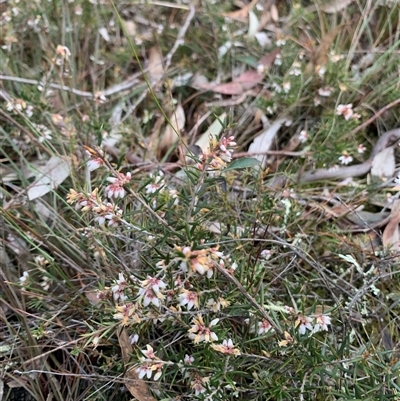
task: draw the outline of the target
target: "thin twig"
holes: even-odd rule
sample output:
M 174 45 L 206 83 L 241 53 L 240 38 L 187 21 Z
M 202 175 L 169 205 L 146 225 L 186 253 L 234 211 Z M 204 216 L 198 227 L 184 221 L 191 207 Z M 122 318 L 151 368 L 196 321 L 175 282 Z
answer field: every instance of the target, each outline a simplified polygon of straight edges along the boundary
M 91 99 L 95 97 L 95 93 L 84 91 L 67 86 L 54 83 L 46 83 L 48 82 L 17 77 L 2 75 L 0 75 L 0 81 L 8 81 L 38 86 L 49 87 L 55 89 L 69 92 L 81 97 L 89 98 Z M 127 79 L 122 82 L 112 86 L 105 90 L 100 92 L 106 97 L 122 91 L 127 90 L 131 88 L 140 82 L 138 79 L 142 72 L 134 74 Z
M 7 121 L 7 120 L 16 127 L 23 132 L 33 141 L 45 152 L 48 153 L 49 151 L 32 133 L 23 126 L 17 122 L 14 118 L 0 109 L 0 114 L 3 118 L 3 119 Z
M 357 133 L 362 130 L 382 115 L 386 111 L 400 103 L 400 98 L 390 103 L 385 106 L 371 117 L 359 126 L 354 129 L 347 134 L 344 138 L 347 138 Z
M 282 335 L 283 333 L 282 329 L 278 326 L 270 316 L 265 310 L 249 293 L 237 279 L 225 269 L 216 262 L 215 266 L 219 272 L 225 276 L 227 280 L 234 284 L 245 297 L 253 307 L 255 307 L 262 317 L 267 320 L 270 324 L 276 331 L 278 333 Z
M 302 151 L 300 152 L 282 151 L 284 150 L 279 151 L 267 150 L 268 151 L 254 152 L 242 152 L 234 153 L 231 158 L 237 158 L 253 156 L 262 155 L 280 155 L 298 157 L 302 157 L 309 156 L 311 152 L 306 152 Z
M 184 24 L 179 31 L 175 42 L 173 46 L 167 55 L 165 59 L 165 66 L 164 64 L 165 71 L 167 71 L 171 63 L 173 55 L 175 54 L 180 45 L 184 44 L 184 38 L 192 20 L 194 17 L 196 9 L 195 8 L 194 4 L 192 3 L 189 7 L 190 10 L 188 15 Z
M 190 25 L 190 23 L 194 16 L 196 9 L 192 3 L 189 7 L 190 11 L 188 15 L 184 24 L 178 33 L 177 37 L 173 46 L 169 52 L 166 56 L 164 60 L 164 72 L 166 73 L 171 64 L 172 58 L 176 52 L 180 45 L 184 43 L 184 37 Z M 161 82 L 164 77 L 164 75 L 158 79 L 150 83 L 145 76 L 145 81 L 147 84 L 147 89 L 144 91 L 142 93 L 133 105 L 132 105 L 127 109 L 124 117 L 120 123 L 124 122 L 133 112 L 146 97 L 149 92 L 153 95 L 153 89 Z M 162 108 L 160 113 L 164 114 L 164 110 Z M 168 121 L 169 121 L 166 115 L 164 115 Z

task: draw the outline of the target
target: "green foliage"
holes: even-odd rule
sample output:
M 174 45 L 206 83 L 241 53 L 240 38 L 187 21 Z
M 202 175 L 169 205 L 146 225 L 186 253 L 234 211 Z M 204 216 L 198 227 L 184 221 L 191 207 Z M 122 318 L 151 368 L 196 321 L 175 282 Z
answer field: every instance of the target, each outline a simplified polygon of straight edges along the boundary
M 354 135 L 348 134 L 386 105 L 398 99 L 398 6 L 355 1 L 340 13 L 325 13 L 316 2 L 279 4 L 281 34 L 268 51 L 246 35 L 243 22 L 227 20 L 223 13 L 233 11 L 231 2 L 203 2 L 185 36 L 185 43 L 177 47 L 163 85 L 155 85 L 150 92 L 138 71 L 146 66 L 150 46 L 159 46 L 164 56 L 170 51 L 185 21 L 186 5 L 159 2 L 111 4 L 82 1 L 38 1 L 25 4 L 11 0 L 0 18 L 2 74 L 11 78 L 2 80 L 6 100 L 0 103 L 0 178 L 0 224 L 2 228 L 0 298 L 2 376 L 6 383 L 21 382 L 36 400 L 55 399 L 92 400 L 131 399 L 123 380 L 140 378 L 157 400 L 197 399 L 202 400 L 398 400 L 398 394 L 398 260 L 382 251 L 372 237 L 360 237 L 346 226 L 346 213 L 362 205 L 373 208 L 381 204 L 372 198 L 391 195 L 378 183 L 328 187 L 295 185 L 299 171 L 338 165 L 340 156 L 349 155 L 357 162 L 365 161 L 380 131 L 369 126 Z M 242 104 L 225 105 L 210 92 L 174 80 L 176 76 L 195 73 L 225 82 L 257 64 L 280 40 L 281 52 L 259 86 L 251 88 Z M 271 123 L 284 115 L 293 121 L 276 140 L 280 150 L 302 131 L 301 155 L 272 155 L 264 172 L 254 157 L 231 159 L 235 149 L 246 150 L 263 123 L 267 128 L 266 115 Z M 38 198 L 29 198 L 29 190 L 41 181 L 40 172 L 54 156 L 69 162 L 69 177 Z M 156 146 L 167 130 L 157 102 L 173 123 L 176 105 L 181 104 L 186 117 L 179 152 L 170 152 L 164 164 L 165 151 Z M 199 153 L 195 136 L 216 125 L 217 116 L 222 116 L 217 135 Z M 342 24 L 343 28 L 329 43 L 322 66 L 312 62 L 331 31 Z M 395 126 L 399 119 L 398 108 L 389 108 L 376 124 L 386 128 Z M 137 83 L 103 97 L 101 91 L 125 83 L 128 77 Z M 288 178 L 283 186 L 269 182 L 271 171 Z M 250 122 L 245 116 L 256 109 L 265 114 Z M 229 41 L 234 43 L 223 57 L 218 52 Z M 120 21 L 136 32 L 127 38 Z M 338 107 L 351 104 L 348 118 Z M 368 152 L 358 154 L 359 145 L 365 144 Z M 211 116 L 200 121 L 207 110 Z M 139 58 L 132 54 L 131 42 Z

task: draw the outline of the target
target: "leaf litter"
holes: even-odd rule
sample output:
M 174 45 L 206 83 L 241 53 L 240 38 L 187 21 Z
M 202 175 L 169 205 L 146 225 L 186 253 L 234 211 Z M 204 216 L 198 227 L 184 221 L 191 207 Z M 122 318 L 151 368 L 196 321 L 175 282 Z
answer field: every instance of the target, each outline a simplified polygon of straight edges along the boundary
M 326 199 L 316 201 L 306 194 L 291 195 L 287 190 L 287 199 L 295 199 L 307 209 L 322 208 L 328 218 L 336 219 L 344 232 L 350 227 L 342 223 L 346 220 L 355 226 L 368 229 L 375 224 L 384 221 L 388 216 L 388 212 L 373 213 L 359 209 L 355 199 L 344 200 L 342 204 L 328 205 L 336 198 L 336 193 L 330 193 Z M 226 83 L 208 83 L 201 79 L 193 86 L 224 96 L 252 96 L 259 100 L 257 91 L 249 92 L 261 85 L 270 85 L 268 71 L 273 64 L 281 49 L 275 49 L 260 59 L 257 70 L 251 68 Z M 261 153 L 271 150 L 275 141 L 280 147 L 284 141 L 278 135 L 280 129 L 290 119 L 278 118 L 275 114 L 271 124 L 256 132 L 252 142 L 247 149 L 247 153 L 256 153 L 255 158 L 243 157 L 232 162 L 224 171 L 259 168 L 260 164 L 263 170 L 266 166 L 266 155 Z M 56 190 L 70 175 L 70 160 L 53 156 L 44 167 L 35 173 L 35 181 L 28 190 L 28 199 L 39 199 L 52 190 Z M 158 145 L 156 152 L 158 161 L 181 140 L 187 141 L 184 130 L 187 116 L 180 100 L 173 111 L 168 116 L 171 123 L 162 128 L 164 117 L 159 118 L 160 126 L 155 132 Z M 365 172 L 378 179 L 390 180 L 395 175 L 395 159 L 393 147 L 387 147 L 376 154 Z M 319 45 L 313 50 L 306 70 L 315 71 L 328 64 L 331 47 L 336 37 L 343 25 L 339 25 L 321 38 Z M 219 113 L 219 117 L 206 118 L 208 126 L 195 143 L 204 152 L 208 150 L 210 139 L 220 137 L 226 129 L 227 112 Z M 248 38 L 255 38 L 262 25 L 253 9 L 258 2 L 253 0 L 238 11 L 225 14 L 228 18 L 248 22 Z M 398 200 L 391 205 L 390 219 L 384 230 L 382 238 L 383 244 L 387 249 L 397 249 L 399 242 L 399 233 Z M 152 46 L 148 52 L 148 76 L 151 83 L 161 82 L 165 76 L 164 59 L 158 46 Z M 139 380 L 133 368 L 128 367 L 126 371 L 127 387 L 133 397 L 140 401 L 155 400 L 149 393 L 149 387 L 143 380 Z M 129 363 L 129 355 L 132 351 L 126 331 L 121 331 L 119 338 L 122 358 L 125 366 Z M 353 2 L 348 0 L 332 2 L 321 8 L 325 13 L 336 13 L 344 9 Z M 299 144 L 299 134 L 294 134 L 280 151 L 293 151 Z M 274 3 L 269 12 L 269 17 L 274 23 L 279 23 L 279 13 Z M 120 115 L 115 119 L 116 133 L 122 121 L 121 114 L 125 106 L 121 105 L 115 112 Z M 241 46 L 242 42 L 236 41 L 219 52 L 221 59 L 232 46 Z M 122 153 L 114 145 L 123 138 L 120 134 L 117 141 L 113 143 L 113 157 L 117 158 Z M 282 153 L 278 160 L 277 167 L 287 157 Z M 349 173 L 355 169 L 341 172 L 351 178 L 356 175 Z M 329 179 L 338 179 L 338 176 L 329 176 L 324 185 L 330 185 Z M 214 232 L 221 235 L 221 226 L 215 226 Z M 108 41 L 113 40 L 103 33 L 103 37 Z M 130 30 L 137 30 L 134 25 Z M 278 167 L 270 170 L 277 171 Z M 129 384 L 133 380 L 134 385 Z

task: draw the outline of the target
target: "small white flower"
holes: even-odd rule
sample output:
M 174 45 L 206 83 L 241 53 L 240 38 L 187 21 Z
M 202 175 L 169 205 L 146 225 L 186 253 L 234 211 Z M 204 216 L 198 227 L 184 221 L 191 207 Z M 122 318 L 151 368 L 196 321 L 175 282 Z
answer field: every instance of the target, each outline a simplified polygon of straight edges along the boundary
M 298 62 L 294 62 L 289 72 L 289 75 L 300 76 L 301 74 L 301 64 Z
M 64 59 L 68 60 L 71 55 L 71 53 L 69 49 L 66 46 L 58 45 L 56 49 L 56 52 L 59 57 L 60 55 L 62 59 Z
M 238 348 L 234 348 L 233 341 L 230 339 L 227 340 L 225 339 L 222 344 L 212 344 L 211 347 L 215 350 L 224 354 L 238 356 L 236 355 L 240 355 L 240 351 Z
M 303 335 L 306 333 L 306 330 L 313 331 L 313 326 L 311 325 L 312 319 L 308 317 L 304 316 L 298 316 L 296 321 L 295 324 L 296 328 L 298 325 L 299 333 Z
M 181 293 L 179 295 L 179 304 L 182 306 L 187 305 L 187 310 L 191 310 L 194 306 L 197 310 L 199 306 L 198 294 L 196 292 L 190 291 L 183 289 Z
M 165 186 L 164 175 L 162 171 L 160 171 L 157 176 L 156 175 L 153 181 L 155 182 L 150 183 L 145 187 L 147 195 L 148 194 L 152 194 L 163 190 Z M 153 179 L 152 173 L 150 176 Z
M 26 284 L 27 281 L 29 277 L 29 273 L 26 271 L 24 271 L 22 276 L 19 279 L 20 284 L 22 285 Z
M 343 57 L 343 55 L 335 54 L 332 50 L 329 55 L 329 58 L 332 63 L 336 63 L 342 59 Z
M 330 86 L 326 86 L 322 88 L 321 87 L 318 91 L 318 94 L 323 97 L 327 97 L 331 96 L 332 92 L 333 92 L 333 88 Z
M 264 249 L 260 254 L 261 258 L 266 259 L 264 260 L 268 260 L 270 259 L 272 255 L 272 251 L 267 249 Z
M 347 121 L 348 120 L 353 116 L 353 111 L 352 109 L 353 105 L 351 104 L 343 105 L 345 104 L 341 104 L 337 106 L 336 113 L 338 115 L 343 115 Z
M 306 130 L 302 130 L 299 135 L 299 139 L 301 143 L 303 143 L 307 141 L 308 139 L 308 132 Z
M 136 369 L 136 373 L 138 373 L 138 375 L 139 379 L 143 379 L 146 375 L 147 379 L 150 379 L 151 377 L 153 372 L 152 367 L 152 365 L 148 364 L 143 364 L 138 368 Z
M 291 88 L 291 84 L 288 80 L 287 82 L 283 82 L 282 87 L 285 93 L 288 93 L 290 90 Z
M 274 82 L 272 84 L 272 88 L 274 89 L 276 93 L 280 93 L 282 92 L 282 88 L 278 83 Z
M 90 172 L 95 170 L 104 165 L 104 162 L 102 158 L 95 158 L 88 160 L 88 162 L 86 164 Z
M 353 157 L 346 152 L 343 152 L 342 156 L 341 156 L 338 158 L 342 165 L 347 165 L 353 161 Z
M 359 154 L 363 154 L 366 150 L 367 149 L 363 144 L 359 144 L 357 148 L 357 150 Z
M 119 273 L 119 277 L 116 281 L 116 283 L 111 289 L 113 293 L 113 297 L 116 302 L 119 298 L 120 299 L 122 303 L 126 298 L 125 294 L 124 296 L 124 291 L 128 284 L 125 279 L 123 273 Z
M 44 291 L 48 291 L 50 287 L 50 281 L 49 277 L 45 276 L 43 276 L 42 279 L 41 283 L 40 281 L 40 286 L 42 287 Z
M 29 107 L 28 105 L 25 111 L 25 113 L 27 116 L 29 118 L 33 116 L 33 106 L 29 105 Z
M 277 54 L 275 59 L 274 61 L 274 65 L 278 66 L 282 65 L 282 58 L 280 54 Z
M 332 324 L 331 323 L 331 319 L 329 316 L 320 314 L 322 315 L 317 315 L 315 318 L 316 323 L 314 327 L 314 332 L 317 332 L 322 330 L 327 331 L 328 331 L 328 325 Z
M 146 350 L 140 350 L 147 359 L 155 359 L 156 357 L 155 353 L 152 347 L 148 344 L 146 346 Z
M 160 307 L 161 305 L 159 298 L 163 297 L 162 293 L 161 295 L 160 293 L 160 297 L 159 297 L 150 289 L 139 289 L 138 294 L 138 296 L 142 298 L 143 300 L 143 306 L 147 307 L 151 304 L 152 304 L 157 307 Z
M 326 72 L 326 68 L 325 66 L 321 66 L 317 68 L 317 72 L 320 77 L 324 77 L 324 76 Z
M 129 340 L 130 340 L 130 344 L 132 345 L 137 343 L 139 339 L 139 335 L 135 333 L 135 334 L 130 335 Z
M 258 322 L 258 335 L 261 335 L 267 333 L 272 327 L 270 323 L 266 320 L 265 319 L 260 322 Z
M 188 365 L 192 365 L 195 359 L 194 357 L 187 354 L 185 354 L 184 361 L 184 363 Z

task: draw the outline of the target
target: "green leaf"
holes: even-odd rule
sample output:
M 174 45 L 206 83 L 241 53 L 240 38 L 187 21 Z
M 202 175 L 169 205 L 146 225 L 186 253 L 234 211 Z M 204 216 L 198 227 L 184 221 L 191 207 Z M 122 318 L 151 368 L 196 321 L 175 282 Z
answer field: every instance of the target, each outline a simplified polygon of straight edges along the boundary
M 248 158 L 244 158 L 238 159 L 234 161 L 227 167 L 222 171 L 236 170 L 246 168 L 250 168 L 260 164 L 259 160 L 258 160 L 254 158 Z

